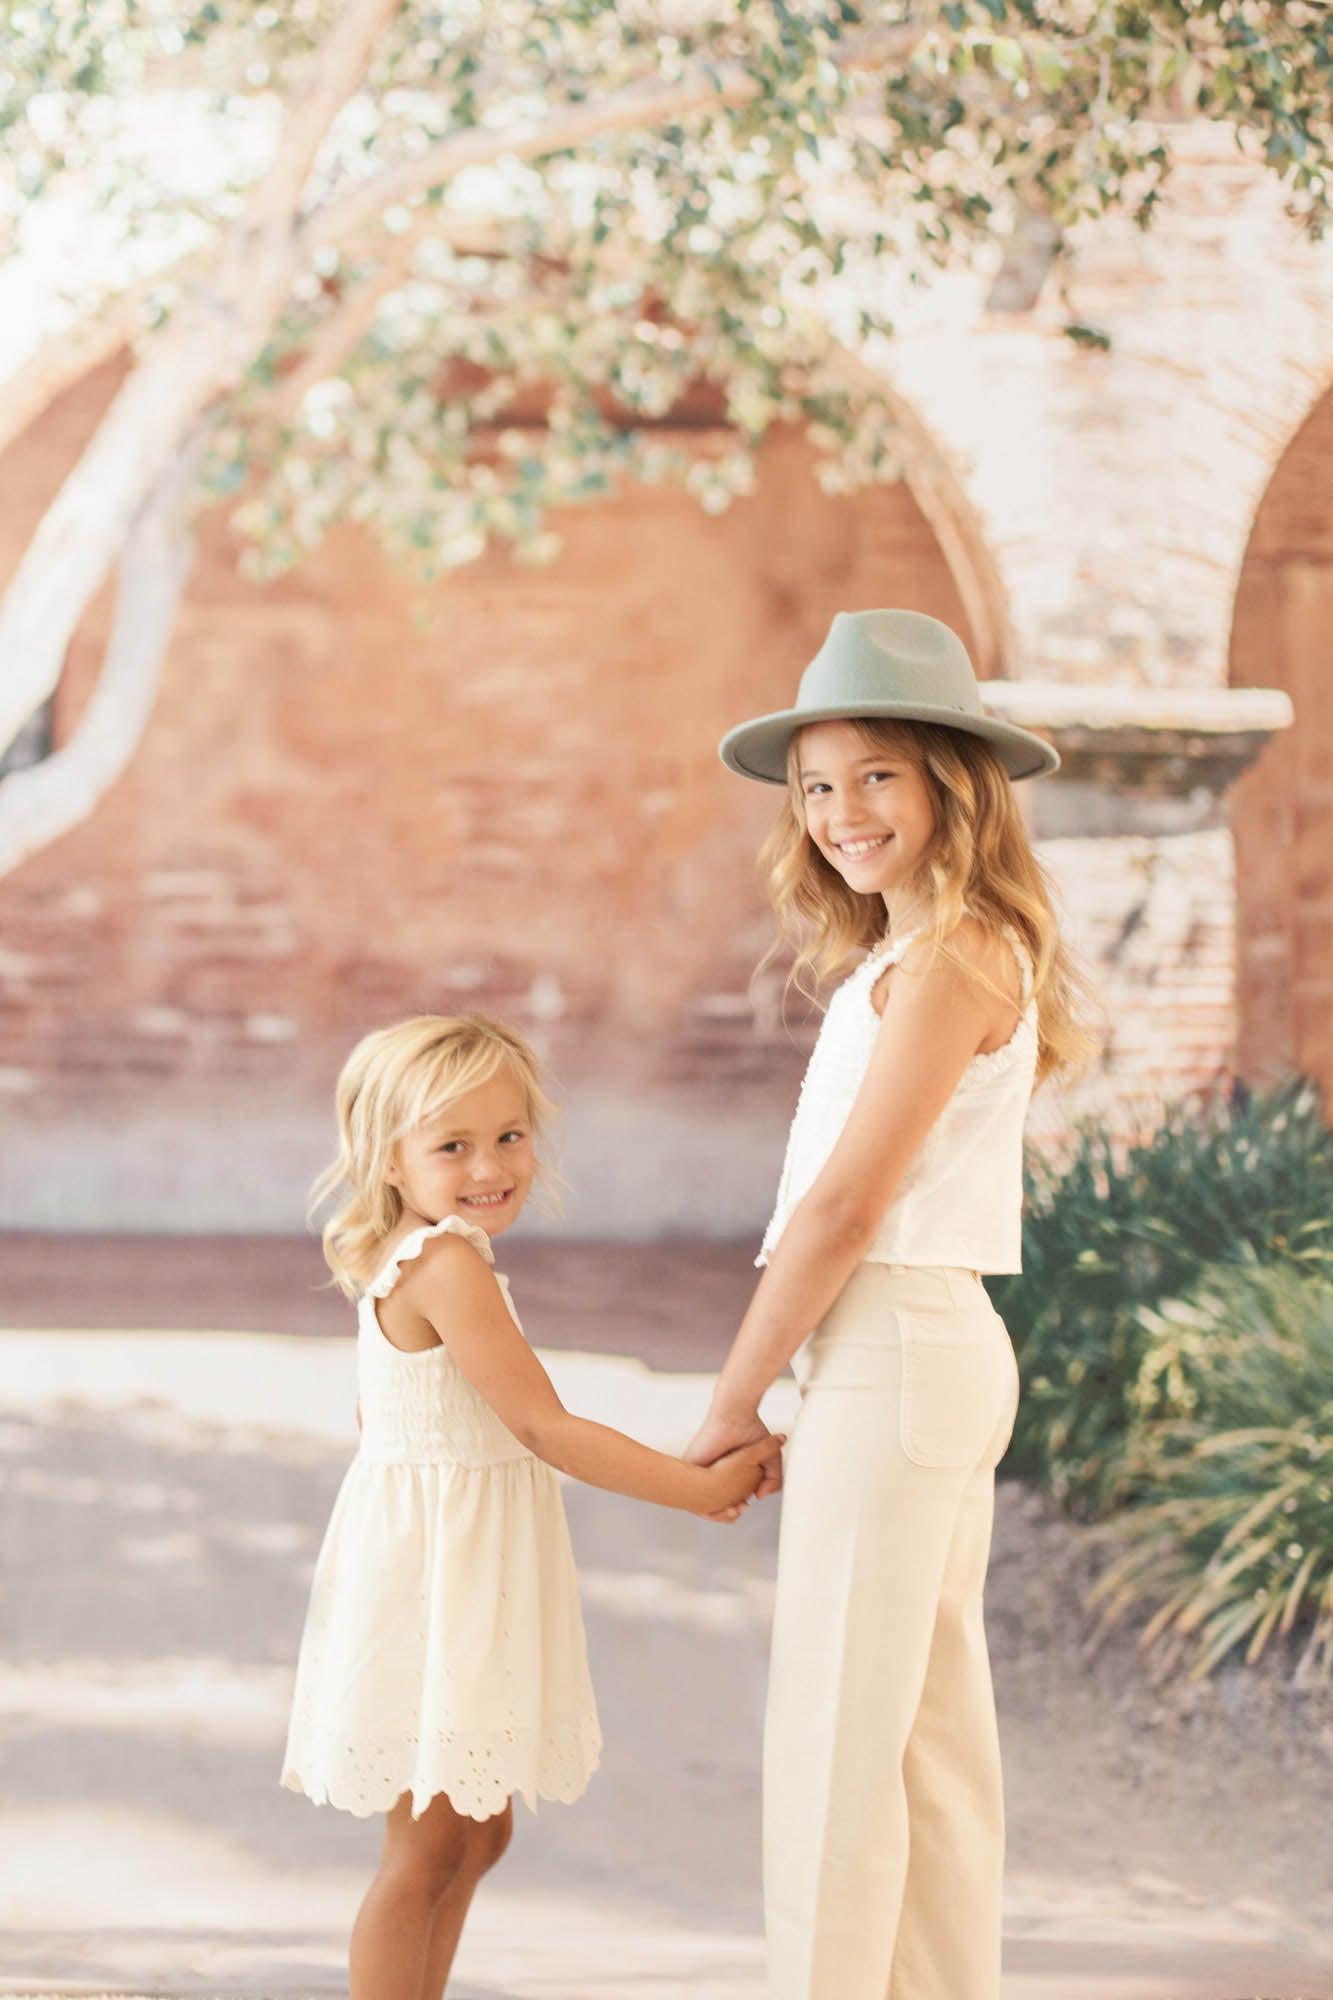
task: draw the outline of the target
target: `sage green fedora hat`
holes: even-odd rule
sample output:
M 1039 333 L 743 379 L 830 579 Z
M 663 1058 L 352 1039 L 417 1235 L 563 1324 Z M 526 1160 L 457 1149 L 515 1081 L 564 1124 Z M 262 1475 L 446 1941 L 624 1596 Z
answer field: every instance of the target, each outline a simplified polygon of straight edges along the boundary
M 886 609 L 836 614 L 825 642 L 802 674 L 794 707 L 739 724 L 724 736 L 719 749 L 723 763 L 742 776 L 771 784 L 787 783 L 787 752 L 794 733 L 811 722 L 840 719 L 877 719 L 925 722 L 948 726 L 992 744 L 1012 780 L 1055 772 L 1060 760 L 1054 749 L 1035 734 L 985 714 L 972 663 L 960 638 L 941 621 L 911 610 Z

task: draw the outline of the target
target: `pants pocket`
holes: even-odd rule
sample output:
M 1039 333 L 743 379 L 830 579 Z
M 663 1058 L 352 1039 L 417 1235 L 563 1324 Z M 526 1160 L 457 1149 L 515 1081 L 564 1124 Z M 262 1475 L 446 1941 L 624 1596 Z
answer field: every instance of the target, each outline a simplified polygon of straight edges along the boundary
M 1011 1387 L 1012 1368 L 1003 1329 L 992 1319 L 908 1313 L 901 1317 L 900 1443 L 907 1458 L 919 1466 L 957 1469 L 979 1466 L 993 1442 Z

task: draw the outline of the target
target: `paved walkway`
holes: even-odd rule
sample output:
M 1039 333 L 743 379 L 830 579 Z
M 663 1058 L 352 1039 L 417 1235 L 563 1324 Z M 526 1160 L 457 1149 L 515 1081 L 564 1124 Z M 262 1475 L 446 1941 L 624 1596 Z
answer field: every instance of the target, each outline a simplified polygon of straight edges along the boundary
M 0 1672 L 0 1992 L 128 1992 L 236 1998 L 340 1995 L 346 1930 L 373 1863 L 376 1827 L 312 1806 L 275 1785 L 294 1652 L 311 1562 L 352 1439 L 352 1343 L 313 1335 L 0 1333 L 0 1466 L 7 1488 L 8 1623 Z M 458 2000 L 761 2000 L 757 1758 L 778 1511 L 756 1508 L 732 1531 L 571 1486 L 567 1490 L 607 1744 L 604 1765 L 583 1802 L 520 1817 L 512 1855 L 483 1888 L 459 1963 Z M 1246 2000 L 1255 1994 L 1329 2000 L 1305 1917 L 1259 1895 L 1216 1900 L 1146 1853 L 1138 1872 L 1107 1869 L 1096 1844 L 1042 1843 L 1021 1801 L 1007 1919 L 1006 2000 Z M 565 1400 L 670 1449 L 683 1443 L 706 1401 L 707 1380 L 606 1354 L 546 1353 Z M 1016 1766 L 1048 1755 L 1038 1728 L 1016 1746 Z M 791 1418 L 790 1391 L 777 1391 L 769 1421 Z M 1011 1500 L 999 1536 L 1019 1531 Z

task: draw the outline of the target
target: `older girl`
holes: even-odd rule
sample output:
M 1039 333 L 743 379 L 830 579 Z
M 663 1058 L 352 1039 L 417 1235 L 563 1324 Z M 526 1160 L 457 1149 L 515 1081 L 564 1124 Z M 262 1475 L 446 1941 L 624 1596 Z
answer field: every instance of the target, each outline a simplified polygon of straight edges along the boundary
M 965 647 L 945 625 L 911 611 L 839 614 L 791 709 L 739 726 L 721 746 L 729 768 L 787 793 L 766 852 L 772 900 L 801 974 L 822 976 L 864 954 L 830 1001 L 802 1088 L 756 1290 L 689 1455 L 701 1462 L 762 1434 L 759 1399 L 791 1360 L 803 1402 L 787 1461 L 764 1756 L 764 1866 L 771 2000 L 996 2000 L 999 1984 L 1003 1818 L 998 1742 L 982 1614 L 996 1467 L 1012 1429 L 1019 1385 L 1012 1349 L 980 1279 L 1020 1269 L 1021 1135 L 1033 1082 L 1085 1052 L 1075 989 L 1041 870 L 1030 850 L 1011 781 L 1055 769 L 1056 754 L 1031 734 L 985 716 Z

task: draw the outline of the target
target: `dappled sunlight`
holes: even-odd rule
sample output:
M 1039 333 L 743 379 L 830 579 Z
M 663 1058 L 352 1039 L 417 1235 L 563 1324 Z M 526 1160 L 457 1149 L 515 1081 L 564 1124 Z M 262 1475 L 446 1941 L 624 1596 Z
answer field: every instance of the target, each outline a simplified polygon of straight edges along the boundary
M 146 1981 L 186 1996 L 344 1994 L 346 1930 L 373 1864 L 379 1829 L 280 1790 L 277 1781 L 297 1643 L 318 1542 L 354 1441 L 348 1342 L 235 1336 L 81 1336 L 0 1336 L 0 1481 L 5 1491 L 11 1590 L 24 1609 L 0 1670 L 1 1842 L 8 1859 L 0 1895 L 0 1962 L 11 1980 L 128 1989 Z M 761 1502 L 726 1529 L 571 1483 L 565 1489 L 606 1745 L 602 1765 L 577 1806 L 520 1811 L 512 1856 L 483 1886 L 460 1960 L 458 2000 L 701 2000 L 759 2000 L 762 1990 L 758 1771 L 779 1506 Z M 1281 1990 L 1302 1991 L 1301 1968 L 1324 1944 L 1313 1908 L 1308 1932 L 1240 1859 L 1203 1894 L 1181 1830 L 1195 1810 L 1189 1786 L 1168 1785 L 1168 1745 L 1138 1732 L 1139 1765 L 1124 1773 L 1125 1728 L 1106 1719 L 1137 1687 L 1108 1659 L 1104 1674 L 1081 1658 L 1078 1633 L 1041 1627 L 1053 1604 L 1077 1601 L 1081 1542 L 1033 1496 L 1001 1489 L 990 1613 L 1010 1765 L 1014 1860 L 1006 1917 L 1011 1969 L 1004 2000 L 1140 2000 L 1161 2000 L 1163 1964 L 1173 1968 L 1172 2000 L 1209 2000 L 1246 1986 L 1242 1968 L 1292 1968 Z M 552 1354 L 552 1373 L 568 1406 L 667 1446 L 685 1441 L 706 1401 L 707 1377 L 666 1375 L 613 1356 Z M 1096 1849 L 1072 1822 L 1117 1800 L 1123 1824 Z M 1099 1985 L 1096 1954 L 1110 1951 L 1122 1983 Z M 1230 1809 L 1214 1794 L 1213 1843 Z
M 31 1667 L 0 1665 L 0 1728 L 15 1721 L 50 1729 L 84 1729 L 94 1721 L 99 1731 L 162 1736 L 166 1741 L 180 1735 L 227 1744 L 257 1744 L 269 1751 L 285 1728 L 292 1676 L 287 1666 L 245 1666 L 221 1656 L 196 1659 L 147 1659 L 132 1661 L 57 1661 Z
M 7 1858 L 0 1894 L 0 1927 L 71 1929 L 75 1923 L 110 1931 L 171 1927 L 282 1930 L 298 1906 L 308 1925 L 337 1927 L 350 1919 L 362 1883 L 357 1872 L 285 1867 L 277 1872 L 239 1843 L 191 1816 L 122 1801 L 113 1808 L 91 1805 L 0 1813 L 0 1832 Z
M 573 1993 L 586 2000 L 671 2000 L 685 1992 L 694 2000 L 760 2000 L 764 1987 L 762 1942 L 758 1936 L 701 1926 L 683 1911 L 675 1915 L 635 1901 L 631 1892 L 612 1895 L 603 1890 L 563 1891 L 559 1896 L 525 1893 L 505 1885 L 502 1870 L 482 1885 L 457 1959 L 460 1980 L 483 1981 L 498 1994 L 522 1993 L 524 2000 L 565 2000 Z
M 182 1419 L 219 1426 L 250 1437 L 292 1434 L 355 1448 L 355 1344 L 351 1339 L 234 1333 L 121 1333 L 39 1332 L 0 1331 L 0 1408 L 53 1413 L 63 1406 L 117 1411 L 141 1433 L 163 1442 L 182 1437 Z M 596 1421 L 611 1420 L 659 1449 L 682 1450 L 705 1415 L 712 1375 L 657 1372 L 631 1356 L 537 1350 L 567 1406 Z M 795 1385 L 779 1382 L 764 1403 L 766 1417 L 773 1427 L 788 1425 L 795 1410 Z
M 766 1636 L 772 1608 L 772 1587 L 739 1593 L 692 1588 L 654 1571 L 619 1573 L 584 1568 L 579 1575 L 584 1604 L 629 1618 L 707 1632 L 740 1633 L 755 1631 Z
M 0 1408 L 51 1412 L 66 1402 L 82 1408 L 124 1410 L 137 1404 L 157 1405 L 177 1416 L 219 1425 L 237 1424 L 266 1432 L 285 1430 L 355 1445 L 355 1345 L 351 1339 L 312 1340 L 297 1336 L 232 1333 L 118 1333 L 112 1341 L 103 1333 L 17 1330 L 0 1334 Z
M 306 1591 L 330 1503 L 355 1444 L 350 1342 L 253 1336 L 0 1335 L 0 1457 L 25 1617 L 0 1674 L 0 1748 L 9 1781 L 0 1837 L 28 1857 L 0 1892 L 0 1960 L 10 1974 L 127 1985 L 151 1972 L 183 1993 L 262 1988 L 266 1993 L 337 1993 L 348 1925 L 373 1863 L 379 1830 L 280 1790 L 277 1780 Z M 587 1570 L 587 1624 L 609 1743 L 591 1793 L 575 1807 L 521 1813 L 513 1858 L 482 1894 L 459 1972 L 462 2000 L 568 1993 L 653 2000 L 690 1975 L 692 1996 L 760 1993 L 756 1760 L 775 1508 L 728 1530 L 569 1485 L 570 1522 Z M 568 1404 L 661 1443 L 684 1443 L 706 1404 L 707 1378 L 668 1378 L 617 1357 L 553 1354 L 552 1371 Z M 624 1827 L 639 1821 L 647 1797 L 668 1802 L 644 1850 L 626 1867 Z M 674 1714 L 684 1692 L 701 1713 L 682 1765 Z
M 200 1506 L 199 1496 L 188 1488 L 159 1482 L 109 1482 L 92 1477 L 30 1464 L 8 1474 L 5 1484 L 9 1492 L 27 1497 L 57 1499 L 64 1505 L 102 1506 L 112 1499 L 117 1507 L 128 1512 L 138 1511 L 159 1514 L 171 1511 L 192 1512 Z M 20 1426 L 10 1426 L 15 1441 L 9 1449 L 31 1449 L 34 1439 L 31 1433 L 24 1434 L 20 1445 Z

